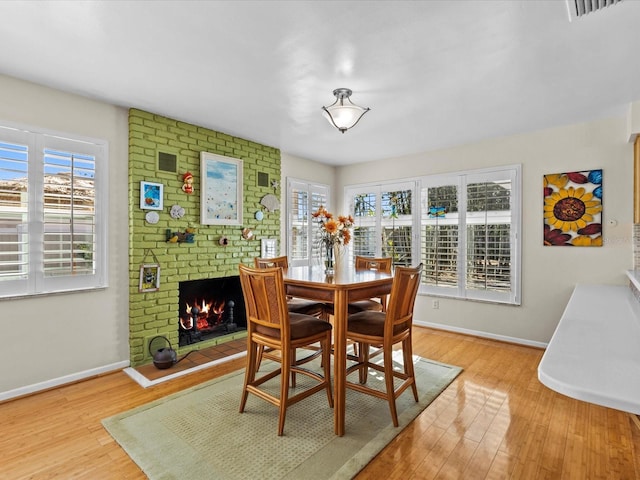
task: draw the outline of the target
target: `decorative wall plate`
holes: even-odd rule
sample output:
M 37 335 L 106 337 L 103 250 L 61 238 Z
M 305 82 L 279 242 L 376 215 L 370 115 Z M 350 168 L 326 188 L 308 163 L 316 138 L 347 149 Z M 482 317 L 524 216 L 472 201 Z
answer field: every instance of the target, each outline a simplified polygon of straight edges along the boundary
M 277 210 L 279 210 L 280 206 L 280 202 L 277 197 L 273 194 L 268 194 L 261 198 L 260 204 L 266 208 L 270 212 Z
M 178 219 L 184 216 L 185 212 L 184 208 L 179 205 L 176 204 L 171 207 L 170 212 L 170 216 L 175 219 Z
M 159 214 L 155 211 L 149 211 L 151 212 L 147 212 L 145 216 L 146 222 L 150 224 L 154 224 L 158 223 L 159 219 Z
M 259 210 L 255 212 L 255 219 L 259 221 L 262 221 L 264 217 L 264 215 L 262 211 Z

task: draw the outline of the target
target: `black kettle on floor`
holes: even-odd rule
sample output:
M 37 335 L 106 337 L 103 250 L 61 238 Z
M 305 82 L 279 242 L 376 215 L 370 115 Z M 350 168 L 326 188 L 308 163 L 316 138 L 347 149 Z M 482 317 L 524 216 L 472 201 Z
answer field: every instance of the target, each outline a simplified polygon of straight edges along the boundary
M 153 359 L 154 366 L 159 369 L 168 369 L 177 362 L 177 354 L 175 350 L 173 350 L 169 341 L 165 336 L 155 336 L 149 343 L 149 352 Z

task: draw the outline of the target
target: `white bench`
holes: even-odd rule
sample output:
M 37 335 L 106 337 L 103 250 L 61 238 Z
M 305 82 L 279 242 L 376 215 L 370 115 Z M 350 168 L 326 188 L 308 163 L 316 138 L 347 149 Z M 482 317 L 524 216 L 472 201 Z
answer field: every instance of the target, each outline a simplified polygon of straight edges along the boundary
M 609 285 L 585 285 L 579 284 L 575 289 L 538 367 L 538 378 L 545 386 L 570 397 L 627 412 L 640 416 L 640 304 L 629 287 Z

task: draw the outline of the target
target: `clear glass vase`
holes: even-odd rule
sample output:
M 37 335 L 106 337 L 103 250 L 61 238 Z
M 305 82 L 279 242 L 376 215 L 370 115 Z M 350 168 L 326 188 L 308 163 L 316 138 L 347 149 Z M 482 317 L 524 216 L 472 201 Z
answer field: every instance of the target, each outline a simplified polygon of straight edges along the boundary
M 332 245 L 325 245 L 325 255 L 324 259 L 325 271 L 325 275 L 329 276 L 333 276 L 335 273 L 335 265 L 334 250 Z

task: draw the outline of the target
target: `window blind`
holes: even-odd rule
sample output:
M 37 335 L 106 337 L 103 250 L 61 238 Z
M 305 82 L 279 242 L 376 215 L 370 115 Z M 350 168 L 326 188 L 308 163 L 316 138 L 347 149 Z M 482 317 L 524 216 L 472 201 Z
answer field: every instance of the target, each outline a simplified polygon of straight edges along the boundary
M 104 287 L 107 280 L 106 260 L 107 204 L 106 180 L 107 142 L 33 131 L 23 128 L 0 126 L 0 297 L 16 296 Z

